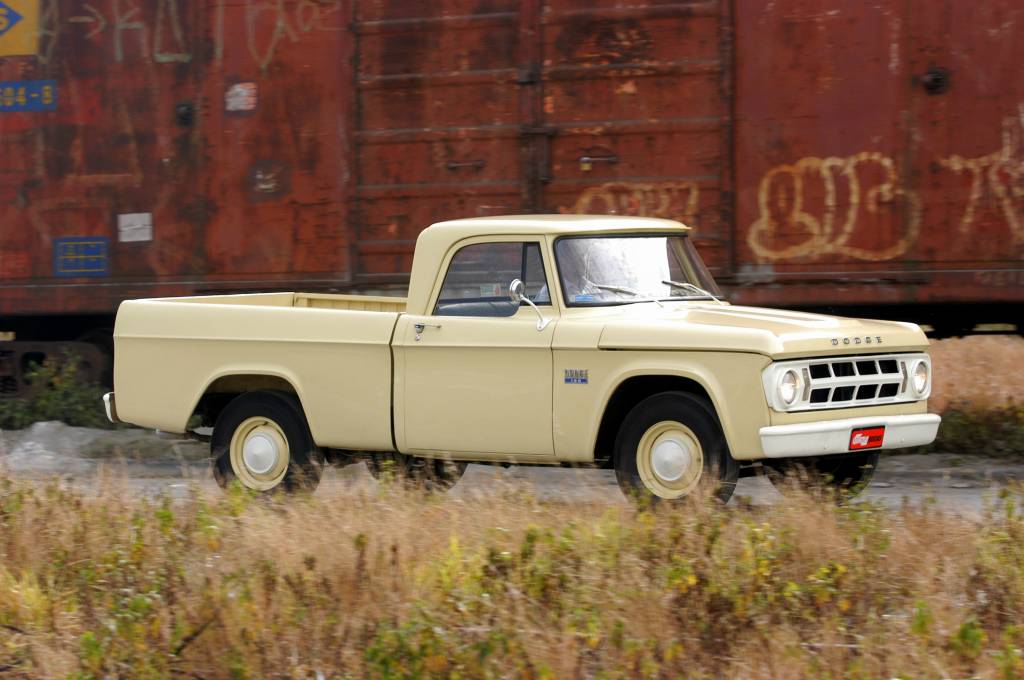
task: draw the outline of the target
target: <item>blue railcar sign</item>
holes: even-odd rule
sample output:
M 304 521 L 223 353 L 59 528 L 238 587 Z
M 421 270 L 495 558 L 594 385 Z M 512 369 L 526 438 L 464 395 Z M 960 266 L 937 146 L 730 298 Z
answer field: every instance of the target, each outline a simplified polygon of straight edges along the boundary
M 0 112 L 17 112 L 50 111 L 56 109 L 57 101 L 57 85 L 55 80 L 36 80 L 32 81 L 0 81 Z
M 106 277 L 109 273 L 109 240 L 105 237 L 68 237 L 55 239 L 53 243 L 53 274 L 58 277 Z

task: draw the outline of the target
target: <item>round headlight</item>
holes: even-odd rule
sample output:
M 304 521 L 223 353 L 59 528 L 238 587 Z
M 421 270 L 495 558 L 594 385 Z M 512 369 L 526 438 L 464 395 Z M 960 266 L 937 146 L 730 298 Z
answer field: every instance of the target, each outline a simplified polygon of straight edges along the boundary
M 799 375 L 793 370 L 787 370 L 780 378 L 778 386 L 778 395 L 783 404 L 787 405 L 792 405 L 796 400 L 799 394 L 800 382 Z
M 912 388 L 915 394 L 919 396 L 924 394 L 928 388 L 930 376 L 929 365 L 924 361 L 918 361 L 913 369 L 912 376 Z

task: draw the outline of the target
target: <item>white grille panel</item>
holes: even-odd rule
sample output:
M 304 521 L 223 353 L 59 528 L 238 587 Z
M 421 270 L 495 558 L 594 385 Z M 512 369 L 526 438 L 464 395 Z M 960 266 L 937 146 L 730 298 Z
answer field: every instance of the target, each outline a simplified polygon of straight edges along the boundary
M 766 369 L 763 376 L 765 392 L 771 407 L 780 411 L 799 411 L 870 406 L 918 401 L 927 398 L 930 392 L 930 379 L 923 393 L 917 394 L 908 380 L 919 361 L 927 364 L 931 376 L 930 361 L 926 354 L 891 354 L 832 357 L 775 362 Z M 798 377 L 798 396 L 792 404 L 784 404 L 778 389 L 779 382 L 788 371 L 794 371 Z

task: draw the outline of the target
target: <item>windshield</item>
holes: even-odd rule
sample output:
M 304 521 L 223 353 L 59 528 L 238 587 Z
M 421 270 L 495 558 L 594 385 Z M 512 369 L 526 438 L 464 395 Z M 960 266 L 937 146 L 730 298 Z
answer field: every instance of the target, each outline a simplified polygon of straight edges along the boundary
M 720 290 L 688 237 L 675 235 L 630 236 L 614 235 L 610 236 L 562 237 L 555 242 L 555 254 L 565 301 L 568 306 L 612 305 L 655 300 L 676 300 L 711 299 L 721 297 Z

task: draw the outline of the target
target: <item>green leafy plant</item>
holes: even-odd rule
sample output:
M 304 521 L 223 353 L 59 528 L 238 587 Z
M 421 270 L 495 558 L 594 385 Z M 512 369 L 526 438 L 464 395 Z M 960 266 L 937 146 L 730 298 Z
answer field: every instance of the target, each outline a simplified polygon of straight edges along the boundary
M 29 372 L 30 389 L 26 398 L 0 399 L 0 429 L 20 429 L 40 421 L 61 421 L 69 425 L 98 428 L 113 428 L 112 424 L 106 419 L 102 401 L 104 390 L 101 386 L 83 381 L 78 374 L 79 359 L 71 354 L 66 354 L 58 359 L 49 359 L 41 365 L 35 365 Z

